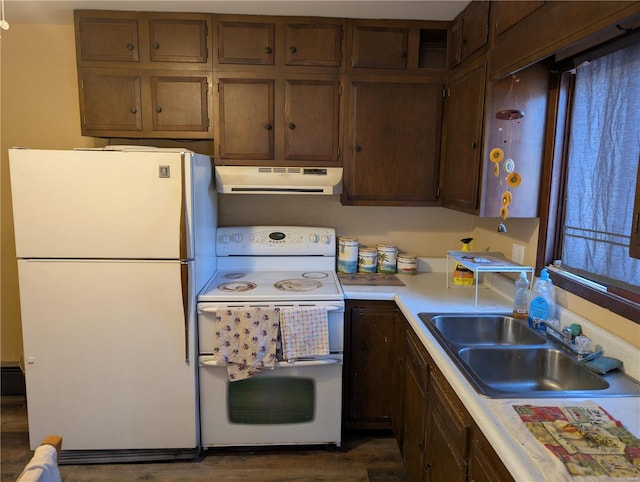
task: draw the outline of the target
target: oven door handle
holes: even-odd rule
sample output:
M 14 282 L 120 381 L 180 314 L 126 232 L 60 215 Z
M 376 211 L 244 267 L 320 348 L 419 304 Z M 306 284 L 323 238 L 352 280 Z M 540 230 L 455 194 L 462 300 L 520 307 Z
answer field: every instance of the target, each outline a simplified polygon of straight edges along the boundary
M 218 310 L 221 309 L 225 309 L 225 307 L 215 308 L 217 307 L 202 307 L 204 308 L 199 308 L 199 313 L 214 313 Z M 327 306 L 326 308 L 328 312 L 335 311 L 339 311 L 344 310 L 344 308 L 340 306 Z
M 276 369 L 303 367 L 322 366 L 335 365 L 343 362 L 340 358 L 323 358 L 319 359 L 311 359 L 297 360 L 293 362 L 284 361 L 276 362 Z M 227 366 L 223 363 L 211 358 L 201 359 L 200 366 L 223 367 Z

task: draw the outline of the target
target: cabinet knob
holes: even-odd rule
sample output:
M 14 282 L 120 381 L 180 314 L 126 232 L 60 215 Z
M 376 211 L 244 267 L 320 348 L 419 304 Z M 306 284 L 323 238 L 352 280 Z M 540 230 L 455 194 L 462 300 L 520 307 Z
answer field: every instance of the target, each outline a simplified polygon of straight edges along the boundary
M 266 47 L 265 46 L 264 51 L 267 54 L 271 54 L 273 51 L 274 50 L 270 47 Z
M 137 109 L 136 107 L 132 107 L 129 109 L 132 114 L 133 114 L 137 113 Z
M 297 52 L 297 48 L 295 46 L 291 46 L 289 49 L 291 53 L 295 53 Z
M 265 129 L 269 131 L 272 130 L 272 125 L 269 123 L 265 123 L 264 126 Z
M 293 123 L 289 123 L 288 126 L 289 129 L 294 130 L 296 127 L 297 126 Z
M 360 152 L 362 151 L 362 147 L 360 145 L 356 145 L 354 148 L 354 149 L 356 152 Z
M 134 45 L 131 43 L 127 43 L 126 48 L 130 51 L 134 50 Z
M 477 143 L 474 141 L 472 141 L 471 144 L 471 148 L 475 150 L 477 146 Z
M 161 106 L 157 106 L 156 105 L 155 110 L 157 113 L 161 113 L 162 112 L 162 108 Z
M 407 57 L 407 53 L 406 51 L 402 51 L 400 55 L 401 58 L 405 58 Z
M 158 42 L 154 42 L 153 41 L 152 46 L 154 49 L 158 49 L 159 48 L 159 44 Z

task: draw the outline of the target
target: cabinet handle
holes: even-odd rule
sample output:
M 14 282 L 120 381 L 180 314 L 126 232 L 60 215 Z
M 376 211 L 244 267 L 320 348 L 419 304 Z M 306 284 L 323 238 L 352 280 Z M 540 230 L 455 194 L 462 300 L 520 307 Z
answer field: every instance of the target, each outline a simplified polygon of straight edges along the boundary
M 360 152 L 362 151 L 362 147 L 360 145 L 356 145 L 354 148 L 354 149 L 356 152 Z
M 475 150 L 477 146 L 477 143 L 474 141 L 472 141 L 471 144 L 471 148 Z
M 265 47 L 264 50 L 265 53 L 270 54 L 274 51 L 273 50 L 271 47 Z
M 158 42 L 154 42 L 153 41 L 152 46 L 154 49 L 158 49 L 159 48 L 159 44 Z
M 155 110 L 157 113 L 161 113 L 162 111 L 162 110 L 161 106 L 157 106 L 156 105 Z
M 134 45 L 131 43 L 127 43 L 126 48 L 130 51 L 134 50 Z
M 265 123 L 264 126 L 265 129 L 269 131 L 272 130 L 272 125 L 269 123 Z
M 132 107 L 129 109 L 132 114 L 133 114 L 137 113 L 137 109 L 136 107 Z
M 294 130 L 296 127 L 297 126 L 293 123 L 289 123 L 288 126 L 289 129 Z
M 291 53 L 295 53 L 297 52 L 297 48 L 295 46 L 291 46 L 289 49 Z

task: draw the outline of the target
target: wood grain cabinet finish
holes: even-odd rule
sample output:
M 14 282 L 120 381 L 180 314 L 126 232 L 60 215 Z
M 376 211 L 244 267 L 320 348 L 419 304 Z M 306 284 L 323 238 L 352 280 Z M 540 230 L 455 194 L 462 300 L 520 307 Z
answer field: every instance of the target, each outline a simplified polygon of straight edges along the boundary
M 470 482 L 513 482 L 514 480 L 490 444 L 479 429 L 474 425 L 472 430 L 468 468 L 468 475 L 467 480 Z
M 98 137 L 209 138 L 209 94 L 210 76 L 192 72 L 179 75 L 173 71 L 160 73 L 152 71 L 142 71 L 138 72 L 122 70 L 79 69 L 81 124 L 83 135 L 89 135 Z
M 488 43 L 489 29 L 489 2 L 473 0 L 453 21 L 449 31 L 448 52 L 448 64 L 449 68 L 455 67 L 478 51 Z
M 477 213 L 479 208 L 479 189 L 482 154 L 483 111 L 484 107 L 486 71 L 486 64 L 482 64 L 451 82 L 448 95 L 445 101 L 445 123 L 443 161 L 442 200 L 443 206 L 471 213 Z
M 404 329 L 404 320 L 394 303 L 346 302 L 345 336 L 346 348 L 345 371 L 347 375 L 344 380 L 345 405 L 343 410 L 344 426 L 348 429 L 391 429 L 395 399 L 399 385 L 397 378 L 399 374 L 394 363 L 397 355 L 398 341 L 395 337 L 399 333 L 398 324 Z
M 236 75 L 230 74 L 219 74 L 217 85 L 217 111 L 215 160 L 216 164 L 245 165 L 273 165 L 275 159 L 279 165 L 300 166 L 336 166 L 340 164 L 339 138 L 340 82 L 327 77 L 290 76 L 273 78 L 264 78 L 259 75 Z
M 205 14 L 130 12 L 77 10 L 74 12 L 80 101 L 81 129 L 83 135 L 102 137 L 165 138 L 206 139 L 212 137 L 212 127 L 210 122 L 212 67 L 209 43 L 213 16 Z
M 408 53 L 408 37 L 409 29 L 401 27 L 385 27 L 361 25 L 355 25 L 352 30 L 353 46 L 351 54 L 351 66 L 355 68 L 400 69 L 406 69 Z
M 406 350 L 403 395 L 403 419 L 401 451 L 410 481 L 417 482 L 426 480 L 426 449 L 428 401 L 429 394 L 428 389 L 429 367 L 423 347 L 409 328 L 407 332 L 405 342 Z
M 218 50 L 217 62 L 221 70 L 238 69 L 244 66 L 306 67 L 327 68 L 334 71 L 342 65 L 343 40 L 346 21 L 342 19 L 312 18 L 303 18 L 293 17 L 289 20 L 284 17 L 252 17 L 232 15 L 218 15 L 216 19 Z
M 497 2 L 493 2 L 491 9 L 491 15 L 494 34 L 497 37 L 522 20 L 540 7 L 544 5 L 544 0 L 519 0 L 517 1 L 504 0 Z
M 423 82 L 359 82 L 352 82 L 350 87 L 349 138 L 346 153 L 342 202 L 346 204 L 411 205 L 433 205 L 437 203 L 438 182 L 440 121 L 442 98 L 442 85 Z

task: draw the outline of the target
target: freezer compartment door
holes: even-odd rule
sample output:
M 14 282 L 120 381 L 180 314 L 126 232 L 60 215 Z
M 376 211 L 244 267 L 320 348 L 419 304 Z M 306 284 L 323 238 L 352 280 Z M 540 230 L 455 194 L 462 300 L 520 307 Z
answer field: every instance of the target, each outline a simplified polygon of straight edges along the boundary
M 55 151 L 49 150 L 10 149 L 9 154 L 14 222 L 17 256 L 21 258 L 109 258 L 177 259 L 186 257 L 186 238 L 183 228 L 185 198 L 183 190 L 183 168 L 189 168 L 188 163 L 183 163 L 181 153 L 157 152 Z
M 186 323 L 181 282 L 183 265 L 178 262 L 69 262 L 20 260 L 18 264 L 26 376 L 28 415 L 31 450 L 35 448 L 47 434 L 61 434 L 64 438 L 64 450 L 147 449 L 190 448 L 198 446 L 196 431 L 196 370 L 193 314 L 189 313 Z M 187 349 L 190 362 L 185 362 Z

